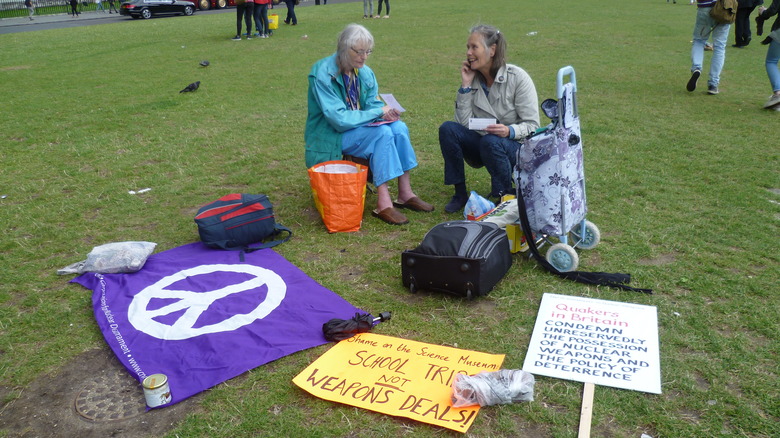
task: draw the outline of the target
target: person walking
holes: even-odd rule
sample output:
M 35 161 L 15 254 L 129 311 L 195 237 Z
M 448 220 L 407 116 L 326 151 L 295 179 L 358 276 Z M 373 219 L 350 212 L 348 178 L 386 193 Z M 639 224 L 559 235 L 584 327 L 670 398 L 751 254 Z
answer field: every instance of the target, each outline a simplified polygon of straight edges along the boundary
M 116 8 L 114 2 L 114 0 L 108 0 L 109 4 L 109 14 L 111 14 L 113 10 L 113 12 L 115 12 L 119 13 L 119 12 Z
M 686 86 L 687 91 L 692 92 L 696 89 L 697 83 L 701 73 L 704 55 L 705 44 L 711 34 L 713 41 L 713 53 L 710 64 L 707 93 L 716 96 L 719 92 L 720 75 L 725 61 L 725 47 L 730 27 L 729 23 L 717 23 L 710 15 L 710 11 L 714 5 L 716 0 L 697 0 L 696 20 L 693 32 L 693 40 L 691 52 L 691 76 Z
M 757 24 L 757 35 L 762 35 L 763 22 L 773 16 L 778 15 L 771 28 L 771 33 L 761 44 L 769 44 L 765 61 L 766 70 L 773 92 L 768 101 L 765 103 L 764 108 L 780 111 L 780 68 L 778 68 L 778 62 L 780 62 L 780 0 L 774 0 L 769 8 L 759 7 L 759 14 L 756 18 Z
M 28 15 L 30 21 L 33 21 L 33 16 L 35 13 L 35 9 L 33 5 L 31 0 L 25 0 L 25 6 L 28 10 L 29 13 L 29 17 Z
M 80 16 L 80 12 L 78 10 L 78 0 L 70 0 L 71 11 L 70 14 L 74 17 Z
M 738 3 L 738 7 L 735 22 L 735 43 L 731 47 L 740 48 L 747 46 L 750 42 L 752 36 L 750 20 L 750 16 L 755 8 L 763 4 L 763 0 L 740 0 Z
M 105 10 L 102 4 L 102 0 L 95 0 L 96 6 L 96 7 L 95 11 L 97 12 L 99 10 L 103 11 L 105 14 Z
M 297 25 L 297 19 L 294 8 L 295 8 L 295 3 L 299 0 L 284 0 L 285 4 L 286 4 L 287 12 L 285 20 L 284 19 L 285 24 Z

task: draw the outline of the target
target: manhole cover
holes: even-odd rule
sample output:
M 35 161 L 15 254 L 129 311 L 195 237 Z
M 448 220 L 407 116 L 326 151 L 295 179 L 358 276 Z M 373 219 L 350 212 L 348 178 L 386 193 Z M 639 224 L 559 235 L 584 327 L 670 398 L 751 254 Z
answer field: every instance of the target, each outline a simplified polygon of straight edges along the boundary
M 123 369 L 109 370 L 97 377 L 83 388 L 76 397 L 74 404 L 79 415 L 91 421 L 98 422 L 116 421 L 130 418 L 146 412 L 146 406 L 143 391 L 139 383 L 135 380 Z

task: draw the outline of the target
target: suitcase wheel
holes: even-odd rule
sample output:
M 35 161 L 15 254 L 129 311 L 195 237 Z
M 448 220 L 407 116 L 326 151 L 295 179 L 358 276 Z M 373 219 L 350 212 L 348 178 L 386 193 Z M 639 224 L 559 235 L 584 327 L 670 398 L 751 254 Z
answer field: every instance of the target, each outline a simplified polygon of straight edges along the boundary
M 467 282 L 469 283 L 466 283 L 466 299 L 470 301 L 474 299 L 475 298 L 473 292 L 472 294 L 473 285 L 471 282 Z
M 415 280 L 414 276 L 410 276 L 409 278 L 410 284 L 409 282 L 409 287 L 410 293 L 415 294 L 417 293 L 417 289 Z

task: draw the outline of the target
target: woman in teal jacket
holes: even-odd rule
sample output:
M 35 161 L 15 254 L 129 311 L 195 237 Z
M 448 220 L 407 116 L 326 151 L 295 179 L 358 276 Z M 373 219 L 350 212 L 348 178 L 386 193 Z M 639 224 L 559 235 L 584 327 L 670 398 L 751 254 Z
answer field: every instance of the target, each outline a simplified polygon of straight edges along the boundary
M 390 224 L 401 225 L 409 221 L 397 208 L 428 212 L 433 211 L 434 207 L 416 196 L 411 187 L 409 171 L 417 165 L 416 155 L 410 141 L 408 128 L 399 118 L 399 113 L 393 108 L 383 103 L 378 96 L 378 85 L 374 73 L 365 63 L 372 50 L 374 43 L 373 36 L 365 27 L 351 23 L 339 35 L 336 53 L 315 63 L 309 74 L 308 111 L 305 134 L 306 150 L 306 166 L 310 167 L 322 162 L 341 159 L 345 154 L 368 160 L 377 190 L 377 207 L 371 214 Z M 398 199 L 392 202 L 387 182 L 398 178 Z

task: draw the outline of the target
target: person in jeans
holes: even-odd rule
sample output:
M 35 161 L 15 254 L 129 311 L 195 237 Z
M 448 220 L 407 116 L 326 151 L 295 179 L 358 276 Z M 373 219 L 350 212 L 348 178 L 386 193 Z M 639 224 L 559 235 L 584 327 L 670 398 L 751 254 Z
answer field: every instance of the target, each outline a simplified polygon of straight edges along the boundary
M 33 21 L 33 16 L 35 12 L 35 10 L 31 0 L 25 0 L 25 6 L 28 10 L 29 14 L 29 20 L 32 21 Z
M 364 11 L 364 15 L 363 18 L 372 18 L 373 16 L 373 0 L 363 0 Z
M 252 23 L 254 4 L 251 0 L 236 0 L 235 4 L 236 6 L 236 35 L 231 39 L 235 41 L 240 41 L 242 32 L 242 21 L 245 22 L 247 30 L 247 39 L 251 39 Z
M 491 178 L 491 191 L 487 198 L 499 199 L 505 194 L 512 193 L 512 170 L 515 164 L 519 141 L 535 131 L 539 126 L 538 98 L 534 84 L 527 72 L 518 66 L 505 63 L 506 38 L 496 27 L 484 25 L 472 27 L 467 43 L 466 59 L 460 64 L 461 86 L 456 95 L 455 106 L 455 121 L 444 122 L 439 129 L 440 148 L 444 161 L 444 185 L 454 185 L 455 192 L 451 200 L 445 207 L 446 212 L 453 213 L 464 209 L 468 199 L 464 162 L 476 168 L 485 166 Z M 496 123 L 487 125 L 484 130 L 470 130 L 470 118 L 484 118 L 495 119 Z
M 379 100 L 379 85 L 373 70 L 365 64 L 373 50 L 374 38 L 365 27 L 353 23 L 345 27 L 338 37 L 336 53 L 317 61 L 312 67 L 308 76 L 308 111 L 305 132 L 305 160 L 308 168 L 323 162 L 341 159 L 343 155 L 350 155 L 368 161 L 377 191 L 377 207 L 371 215 L 391 225 L 401 225 L 409 222 L 407 218 L 399 209 L 426 212 L 434 211 L 434 207 L 416 196 L 411 187 L 410 171 L 418 165 L 407 126 L 399 117 L 398 110 Z M 388 182 L 397 178 L 398 196 L 395 201 L 391 198 Z
M 286 25 L 287 24 L 297 25 L 297 19 L 294 8 L 296 0 L 284 0 L 286 5 L 287 11 L 286 17 L 284 21 Z
M 778 15 L 771 28 L 771 33 L 761 44 L 769 44 L 765 62 L 766 70 L 773 92 L 768 101 L 765 103 L 764 108 L 780 111 L 780 68 L 778 68 L 778 62 L 780 62 L 780 0 L 774 0 L 769 8 L 759 7 L 759 14 L 756 19 L 758 26 L 758 35 L 762 35 L 763 22 L 773 16 Z
M 263 38 L 267 38 L 271 36 L 271 31 L 269 27 L 267 11 L 268 7 L 272 0 L 254 0 L 254 18 L 256 30 L 257 31 L 256 36 Z M 251 35 L 251 28 L 249 32 Z
M 697 0 L 697 12 L 693 35 L 693 40 L 691 52 L 691 76 L 686 87 L 687 91 L 691 92 L 695 90 L 701 73 L 704 55 L 705 44 L 711 33 L 713 41 L 713 53 L 710 64 L 707 93 L 713 95 L 719 94 L 719 86 L 720 76 L 725 60 L 725 49 L 730 28 L 730 23 L 717 23 L 710 15 L 710 11 L 715 4 L 715 0 Z

